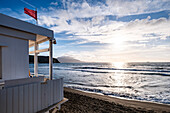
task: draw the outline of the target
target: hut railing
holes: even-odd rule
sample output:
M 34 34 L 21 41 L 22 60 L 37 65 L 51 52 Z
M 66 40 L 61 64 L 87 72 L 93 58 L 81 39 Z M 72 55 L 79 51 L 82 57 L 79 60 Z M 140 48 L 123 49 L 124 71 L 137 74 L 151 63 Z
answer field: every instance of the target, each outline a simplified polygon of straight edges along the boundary
M 50 106 L 55 104 L 59 102 L 64 98 L 63 93 L 63 78 L 58 78 L 60 79 L 50 80 L 46 81 L 48 82 L 37 82 L 26 84 L 8 87 L 0 89 L 0 113 L 34 113 L 38 111 L 40 111 L 49 107 Z

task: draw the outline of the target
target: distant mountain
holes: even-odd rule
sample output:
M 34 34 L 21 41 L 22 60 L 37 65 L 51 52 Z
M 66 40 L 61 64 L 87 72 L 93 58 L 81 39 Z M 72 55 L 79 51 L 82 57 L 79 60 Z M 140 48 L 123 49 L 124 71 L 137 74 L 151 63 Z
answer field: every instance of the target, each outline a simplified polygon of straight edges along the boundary
M 72 57 L 66 56 L 63 56 L 56 58 L 60 61 L 58 62 L 65 63 L 83 63 L 83 61 L 78 60 Z
M 49 56 L 38 56 L 38 62 L 41 63 L 49 63 Z M 29 55 L 29 63 L 34 63 L 34 56 L 33 55 Z M 53 63 L 61 63 L 55 58 L 53 58 Z

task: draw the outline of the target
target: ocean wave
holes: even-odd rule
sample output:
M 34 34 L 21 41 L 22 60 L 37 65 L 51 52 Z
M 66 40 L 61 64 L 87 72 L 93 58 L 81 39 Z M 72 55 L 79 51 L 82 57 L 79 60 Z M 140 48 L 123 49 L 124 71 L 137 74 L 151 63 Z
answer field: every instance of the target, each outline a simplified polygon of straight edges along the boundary
M 83 64 L 85 63 L 79 64 L 65 64 L 59 63 L 61 64 L 54 64 L 54 71 L 53 69 L 54 76 L 52 77 L 57 77 L 59 76 L 64 77 L 64 85 L 71 88 L 78 89 L 83 91 L 87 91 L 96 93 L 100 93 L 104 95 L 120 97 L 124 97 L 130 99 L 134 99 L 152 101 L 162 103 L 170 104 L 170 90 L 169 92 L 170 86 L 170 63 L 126 63 L 123 67 L 117 68 L 114 65 L 110 64 L 105 64 L 101 63 L 95 64 L 94 63 L 88 64 Z M 44 75 L 49 75 L 48 64 L 43 64 L 45 65 L 39 65 L 39 73 L 41 73 Z M 34 73 L 34 70 L 33 65 L 30 65 L 30 71 Z
M 127 99 L 135 99 L 140 100 L 157 102 L 166 104 L 170 104 L 170 100 L 168 99 L 158 98 L 154 96 L 150 95 L 150 96 L 145 95 L 145 97 L 140 96 L 136 94 L 122 93 L 114 92 L 106 91 L 99 89 L 95 88 L 97 89 L 93 89 L 85 87 L 70 86 L 65 85 L 67 86 L 64 86 L 69 88 L 76 89 L 83 91 L 86 91 L 95 93 L 99 93 L 105 95 L 115 97 L 119 97 Z
M 141 71 L 152 72 L 163 72 L 170 73 L 170 71 L 166 70 L 155 70 L 141 69 L 125 69 L 111 68 L 107 68 L 93 67 L 74 67 L 72 68 L 80 71 L 85 71 L 86 70 L 89 71 L 86 69 L 90 69 L 103 70 L 114 70 L 127 71 L 139 71 L 137 72 Z M 85 70 L 81 70 L 81 69 L 85 69 Z
M 110 72 L 106 70 L 114 70 L 123 71 L 125 75 L 126 74 L 133 74 L 148 75 L 155 75 L 166 76 L 170 76 L 170 71 L 166 71 L 160 70 L 162 71 L 156 70 L 149 70 L 133 69 L 123 69 L 109 68 L 105 68 L 89 67 L 78 67 L 74 68 L 76 67 L 72 68 L 56 68 L 55 66 L 54 70 L 60 70 L 75 71 L 87 72 L 92 73 L 104 73 L 102 74 L 107 73 L 116 73 L 114 72 Z M 92 69 L 93 70 L 88 70 L 88 69 Z
M 105 70 L 116 70 L 129 71 L 143 71 L 156 72 L 169 72 L 170 74 L 170 71 L 166 70 L 154 70 L 140 69 L 126 69 L 112 68 L 107 68 L 93 67 L 74 67 L 74 69 L 92 69 Z
M 84 72 L 97 73 L 109 73 L 111 72 L 101 71 L 96 71 L 84 70 L 79 70 L 71 69 L 59 68 L 52 68 L 55 70 L 65 70 L 69 71 L 67 70 L 72 71 L 79 71 Z
M 85 87 L 69 86 L 65 86 L 73 89 L 78 89 L 83 91 L 87 91 L 97 93 L 102 93 L 100 94 L 111 96 L 122 97 L 131 98 L 129 99 L 137 98 L 137 96 L 133 94 L 131 94 L 125 93 L 127 94 L 121 93 L 106 91 L 104 91 L 100 89 L 95 88 L 97 89 L 93 89 Z
M 157 72 L 158 73 L 152 72 L 148 72 L 150 73 L 144 72 L 146 73 L 136 72 L 138 73 L 132 72 L 125 72 L 125 74 L 134 74 L 147 75 L 153 75 L 166 76 L 170 76 L 170 74 Z
M 117 86 L 103 85 L 98 85 L 90 84 L 86 84 L 74 82 L 65 82 L 63 83 L 69 84 L 73 84 L 85 86 L 92 87 L 105 87 L 109 88 L 107 87 L 114 88 L 124 88 L 135 89 L 131 86 Z

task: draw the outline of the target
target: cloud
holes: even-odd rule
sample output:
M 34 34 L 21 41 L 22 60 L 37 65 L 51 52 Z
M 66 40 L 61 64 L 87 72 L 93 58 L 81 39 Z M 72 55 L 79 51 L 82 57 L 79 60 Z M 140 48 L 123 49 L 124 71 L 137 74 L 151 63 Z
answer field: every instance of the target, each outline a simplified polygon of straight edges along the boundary
M 135 62 L 142 61 L 140 62 L 152 61 L 150 62 L 155 61 L 159 62 L 166 61 L 170 61 L 170 58 L 168 57 L 170 54 L 170 53 L 167 53 L 167 51 L 170 51 L 170 46 L 164 45 L 159 45 L 161 46 L 153 47 L 149 49 L 143 48 L 145 47 L 138 49 L 132 49 L 128 51 L 124 51 L 124 52 L 114 50 L 110 48 L 104 48 L 99 50 L 91 51 L 80 51 L 82 52 L 71 51 L 68 53 L 62 54 L 65 55 L 70 56 L 74 58 L 88 62 Z
M 118 17 L 129 15 L 134 15 L 148 13 L 161 11 L 166 10 L 170 10 L 170 4 L 169 0 L 159 1 L 161 0 L 153 0 L 155 1 L 147 0 L 140 0 L 136 1 L 128 0 L 106 0 L 106 3 L 100 3 L 92 4 L 92 6 L 89 2 L 85 1 L 83 2 L 67 1 L 63 0 L 62 2 L 64 9 L 58 9 L 58 7 L 50 7 L 46 8 L 46 12 L 44 12 L 45 9 L 44 7 L 42 12 L 40 12 L 40 21 L 42 21 L 41 25 L 48 23 L 48 22 L 41 18 L 41 15 L 49 15 L 52 17 L 57 17 L 62 20 L 57 20 L 59 21 L 64 20 L 61 22 L 65 22 L 65 21 L 70 19 L 71 20 L 77 18 L 91 18 L 95 19 L 109 15 L 114 15 Z M 50 3 L 53 4 L 54 4 L 54 2 Z
M 169 28 L 170 26 L 170 19 L 162 18 L 156 19 L 152 19 L 149 17 L 145 18 L 147 19 L 140 19 L 142 20 L 137 19 L 134 21 L 127 22 L 109 21 L 104 20 L 104 25 L 103 22 L 100 26 L 100 22 L 104 19 L 99 19 L 98 23 L 97 21 L 98 26 L 94 25 L 92 25 L 92 21 L 81 21 L 80 24 L 76 24 L 77 26 L 80 25 L 80 27 L 75 28 L 77 27 L 71 28 L 67 27 L 67 30 L 75 34 L 75 37 L 78 37 L 78 39 L 83 39 L 86 41 L 71 43 L 76 45 L 78 44 L 92 42 L 106 43 L 108 45 L 104 46 L 101 46 L 101 48 L 96 50 L 92 47 L 94 49 L 87 51 L 72 51 L 62 55 L 72 56 L 72 57 L 89 62 L 95 62 L 92 60 L 99 61 L 109 61 L 107 62 L 114 61 L 125 61 L 123 62 L 132 61 L 165 61 L 170 60 L 168 56 L 170 53 L 168 53 L 170 46 L 167 46 L 167 44 L 163 45 L 165 43 L 158 44 L 156 44 L 162 40 L 166 40 L 170 34 Z M 83 25 L 86 29 L 80 29 Z M 54 31 L 57 28 L 53 27 Z M 72 24 L 74 27 L 74 22 Z M 96 35 L 96 34 L 100 34 L 101 35 Z M 79 21 L 76 22 L 79 23 Z
M 170 4 L 169 0 L 163 0 L 165 1 L 159 0 L 153 0 L 155 1 L 151 0 L 106 0 L 107 7 L 109 11 L 113 14 L 120 16 L 129 15 L 142 14 L 147 13 L 156 12 L 164 10 L 169 10 L 170 8 L 169 9 Z
M 49 16 L 42 15 L 41 17 L 40 15 L 39 25 L 41 25 L 46 24 L 44 25 L 49 26 L 54 25 L 52 26 L 57 25 L 56 21 L 59 19 Z
M 68 13 L 70 18 L 85 18 L 99 16 L 111 15 L 115 15 L 119 17 L 121 16 L 130 15 L 142 14 L 146 13 L 157 12 L 165 10 L 170 10 L 170 4 L 169 0 L 131 0 L 106 0 L 106 2 L 105 3 L 97 2 L 93 4 L 90 2 L 84 1 L 82 2 L 70 0 L 63 0 L 62 2 L 64 9 L 55 9 L 55 7 L 53 7 L 53 10 L 58 10 L 59 13 L 54 14 L 57 15 L 64 12 L 63 11 L 63 10 L 67 10 L 66 12 Z M 54 2 L 50 3 L 53 4 L 53 3 Z
M 56 9 L 54 8 L 49 10 L 48 14 L 46 13 L 45 13 L 40 16 L 40 20 L 39 24 L 48 26 L 57 33 L 60 33 L 64 31 L 67 31 L 67 33 L 71 34 L 75 37 L 76 37 L 90 41 L 99 41 L 102 43 L 106 43 L 112 41 L 110 40 L 114 41 L 113 37 L 131 37 L 130 41 L 131 40 L 144 40 L 143 36 L 152 32 L 150 32 L 153 28 L 153 33 L 158 31 L 161 32 L 163 31 L 162 36 L 165 39 L 167 32 L 167 27 L 166 27 L 160 31 L 156 29 L 159 27 L 159 24 L 162 29 L 163 24 L 165 25 L 169 25 L 169 19 L 163 18 L 152 20 L 151 19 L 148 15 L 148 18 L 139 20 L 137 19 L 134 21 L 128 22 L 124 22 L 109 20 L 106 17 L 106 15 L 126 15 L 152 12 L 161 10 L 168 9 L 167 4 L 169 4 L 168 1 L 164 0 L 164 2 L 159 2 L 158 0 L 152 1 L 137 1 L 111 0 L 107 0 L 105 4 L 90 5 L 89 3 L 85 1 L 81 3 L 77 2 L 72 2 L 66 1 L 64 0 L 63 3 L 66 8 L 67 6 L 67 10 L 61 9 Z M 149 7 L 154 5 L 152 4 L 156 5 L 153 10 Z M 138 32 L 138 34 L 134 35 L 136 34 L 133 32 Z M 124 39 L 128 41 L 128 39 L 124 38 L 123 39 L 124 41 Z M 101 36 L 97 35 L 100 34 Z M 144 39 L 148 39 L 148 36 L 147 38 Z M 89 20 L 87 19 L 90 18 Z M 155 25 L 156 27 L 153 26 Z
M 150 20 L 150 17 L 147 17 L 149 18 L 139 20 L 137 19 L 134 21 L 127 22 L 109 21 L 103 19 L 96 20 L 93 23 L 94 19 L 90 20 L 92 21 L 82 21 L 72 20 L 72 24 L 70 25 L 65 22 L 59 23 L 58 22 L 58 26 L 51 27 L 51 29 L 55 31 L 56 33 L 58 32 L 65 31 L 69 31 L 69 33 L 74 34 L 74 36 L 79 38 L 80 39 L 84 39 L 90 41 L 98 41 L 102 43 L 111 43 L 114 41 L 122 40 L 123 41 L 136 41 L 154 39 L 160 38 L 161 39 L 166 39 L 166 37 L 170 35 L 170 31 L 168 29 L 170 25 L 170 19 L 163 18 L 155 19 Z M 159 34 L 159 36 L 157 35 L 149 35 L 152 34 Z
M 166 43 L 164 46 L 164 43 L 158 44 L 158 41 L 167 40 L 170 35 L 170 30 L 169 32 L 170 24 L 170 18 L 158 16 L 155 20 L 149 16 L 145 18 L 139 19 L 133 19 L 130 21 L 118 21 L 118 18 L 129 15 L 128 18 L 130 18 L 130 15 L 136 16 L 135 18 L 143 14 L 147 14 L 166 10 L 170 10 L 170 4 L 169 0 L 137 0 L 108 0 L 104 3 L 100 2 L 96 2 L 95 4 L 90 4 L 92 3 L 86 1 L 78 2 L 63 0 L 62 3 L 64 8 L 59 9 L 51 3 L 50 7 L 40 11 L 39 24 L 43 26 L 47 26 L 55 32 L 56 36 L 59 36 L 60 33 L 60 37 L 56 37 L 60 40 L 73 40 L 66 46 L 72 46 L 79 45 L 79 47 L 88 46 L 92 47 L 93 46 L 88 44 L 91 43 L 98 42 L 99 46 L 101 44 L 100 50 L 93 48 L 90 50 L 84 50 L 80 51 L 76 50 L 76 49 L 66 53 L 60 54 L 62 56 L 71 56 L 78 59 L 84 60 L 85 57 L 88 61 L 93 61 L 94 59 L 97 61 L 103 61 L 102 59 L 109 61 L 123 61 L 132 60 L 136 61 L 149 60 L 154 60 L 158 59 L 163 60 L 170 60 L 168 56 L 169 47 Z M 114 19 L 107 18 L 110 16 L 115 16 Z
M 50 5 L 52 5 L 57 6 L 58 4 L 58 2 L 51 2 Z

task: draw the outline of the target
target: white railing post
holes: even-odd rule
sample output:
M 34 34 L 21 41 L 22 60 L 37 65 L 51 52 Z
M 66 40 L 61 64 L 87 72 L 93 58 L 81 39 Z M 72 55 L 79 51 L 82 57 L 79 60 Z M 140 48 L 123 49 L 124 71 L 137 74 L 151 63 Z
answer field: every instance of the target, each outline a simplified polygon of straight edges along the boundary
M 52 43 L 53 45 L 52 40 L 49 40 L 49 79 L 52 80 L 53 76 L 52 78 L 53 72 L 53 48 Z
M 34 56 L 34 72 L 35 76 L 38 76 L 38 53 L 36 53 L 36 50 L 38 50 L 38 44 L 35 40 L 34 49 L 34 53 L 35 51 Z

